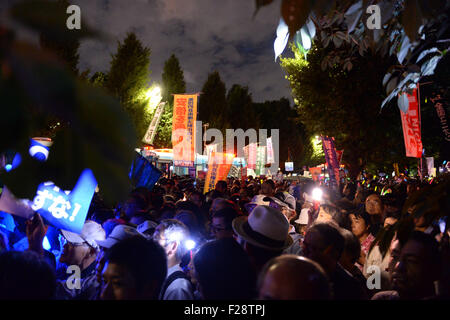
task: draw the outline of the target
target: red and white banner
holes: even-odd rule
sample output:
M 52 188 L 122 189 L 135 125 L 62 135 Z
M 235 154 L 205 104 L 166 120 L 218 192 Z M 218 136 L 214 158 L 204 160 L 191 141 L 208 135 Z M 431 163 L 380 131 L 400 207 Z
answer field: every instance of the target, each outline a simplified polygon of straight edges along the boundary
M 403 130 L 406 153 L 406 156 L 409 157 L 421 158 L 422 154 L 422 146 L 420 124 L 420 110 L 417 98 L 417 91 L 415 88 L 412 95 L 407 94 L 409 103 L 408 113 L 404 113 L 400 110 L 401 117 Z
M 272 140 L 272 137 L 268 137 L 270 138 L 267 138 L 267 163 L 270 164 L 271 164 L 275 162 L 274 155 Z
M 175 166 L 183 166 L 190 167 L 194 166 L 195 160 L 195 141 L 197 109 L 197 94 L 190 95 L 180 94 L 175 94 L 174 97 L 173 118 L 172 131 L 173 161 Z

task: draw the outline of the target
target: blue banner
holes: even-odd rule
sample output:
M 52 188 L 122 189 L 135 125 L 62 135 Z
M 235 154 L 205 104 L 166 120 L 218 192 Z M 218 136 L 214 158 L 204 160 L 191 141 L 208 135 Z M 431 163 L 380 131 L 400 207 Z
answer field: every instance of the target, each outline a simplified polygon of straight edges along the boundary
M 91 170 L 85 168 L 72 191 L 64 191 L 51 182 L 41 183 L 38 188 L 37 194 L 33 200 L 32 209 L 37 212 L 42 216 L 46 223 L 58 228 L 79 234 L 81 231 L 87 216 L 91 201 L 97 186 L 97 182 Z
M 132 184 L 136 187 L 145 187 L 151 190 L 158 180 L 163 173 L 150 163 L 147 159 L 140 155 L 141 154 L 136 153 L 136 156 L 132 164 L 129 176 L 132 181 Z

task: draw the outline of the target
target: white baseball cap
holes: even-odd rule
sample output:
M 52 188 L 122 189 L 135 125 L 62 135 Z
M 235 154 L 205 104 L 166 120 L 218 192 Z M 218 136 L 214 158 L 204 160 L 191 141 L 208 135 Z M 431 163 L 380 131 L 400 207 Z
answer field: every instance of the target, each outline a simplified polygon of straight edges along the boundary
M 77 244 L 86 243 L 90 246 L 94 248 L 98 248 L 97 241 L 105 240 L 105 232 L 101 225 L 96 222 L 91 220 L 87 220 L 84 224 L 80 234 L 78 234 L 65 230 L 61 230 L 61 233 L 67 241 L 73 243 Z
M 121 241 L 132 237 L 138 235 L 142 236 L 142 234 L 136 230 L 137 229 L 130 226 L 121 224 L 116 226 L 115 226 L 111 233 L 105 240 L 98 240 L 97 243 L 100 246 L 106 248 L 110 248 L 115 244 Z

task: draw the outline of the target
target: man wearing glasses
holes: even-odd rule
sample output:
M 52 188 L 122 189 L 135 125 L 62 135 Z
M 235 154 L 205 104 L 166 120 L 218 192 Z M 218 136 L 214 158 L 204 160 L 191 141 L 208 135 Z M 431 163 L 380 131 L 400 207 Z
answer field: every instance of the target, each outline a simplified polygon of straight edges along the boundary
M 97 292 L 97 288 L 99 284 L 96 279 L 96 260 L 99 253 L 100 249 L 96 241 L 105 240 L 105 232 L 101 225 L 93 221 L 88 220 L 85 223 L 80 234 L 76 234 L 65 230 L 61 230 L 62 252 L 59 261 L 67 265 L 68 269 L 67 279 L 58 283 L 56 299 L 63 299 L 90 300 L 95 299 Z M 77 279 L 79 274 L 79 280 Z

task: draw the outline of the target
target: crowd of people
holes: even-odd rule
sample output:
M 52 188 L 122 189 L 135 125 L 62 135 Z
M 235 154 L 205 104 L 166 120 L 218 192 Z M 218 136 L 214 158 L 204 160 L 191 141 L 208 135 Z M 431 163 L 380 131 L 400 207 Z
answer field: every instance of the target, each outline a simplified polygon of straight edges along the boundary
M 401 178 L 387 179 L 366 176 L 357 181 L 345 180 L 336 189 L 310 180 L 275 180 L 250 177 L 246 180 L 230 178 L 216 183 L 214 190 L 203 195 L 201 183 L 188 177 L 162 177 L 151 190 L 141 187 L 132 191 L 126 201 L 111 208 L 104 204 L 98 192 L 94 195 L 88 215 L 80 234 L 48 227 L 37 213 L 29 220 L 4 214 L 5 219 L 13 219 L 14 229 L 0 226 L 0 299 L 115 300 L 252 300 L 256 299 L 269 300 L 408 300 L 449 298 L 450 268 L 448 211 L 448 178 L 443 174 L 441 179 L 429 182 L 412 181 Z M 443 203 L 421 203 L 419 194 L 429 189 L 433 192 L 444 192 Z M 43 249 L 44 237 L 50 246 Z

